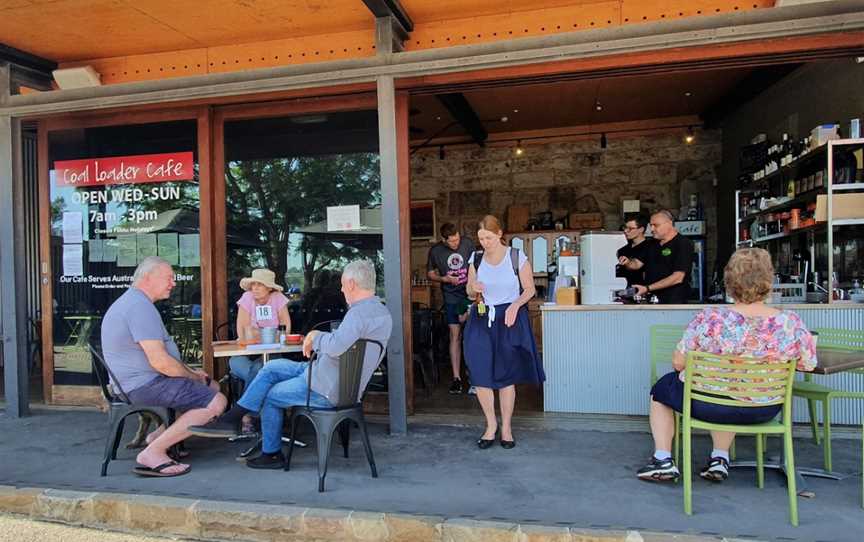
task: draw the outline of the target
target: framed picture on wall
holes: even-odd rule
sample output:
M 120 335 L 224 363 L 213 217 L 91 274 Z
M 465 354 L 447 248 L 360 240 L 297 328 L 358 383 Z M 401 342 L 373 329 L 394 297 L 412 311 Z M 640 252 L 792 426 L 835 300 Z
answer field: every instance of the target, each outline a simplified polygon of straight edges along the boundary
M 437 226 L 435 208 L 435 200 L 418 200 L 410 202 L 410 223 L 411 239 L 429 239 L 433 240 L 437 239 Z

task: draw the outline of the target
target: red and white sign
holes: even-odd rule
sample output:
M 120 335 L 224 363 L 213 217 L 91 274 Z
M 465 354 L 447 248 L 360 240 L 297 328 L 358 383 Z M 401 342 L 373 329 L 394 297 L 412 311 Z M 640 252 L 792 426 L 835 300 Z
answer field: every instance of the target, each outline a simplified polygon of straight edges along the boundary
M 55 180 L 56 186 L 93 186 L 117 184 L 144 183 L 178 181 L 189 181 L 194 179 L 194 160 L 192 152 L 181 152 L 104 158 L 58 161 L 54 163 Z

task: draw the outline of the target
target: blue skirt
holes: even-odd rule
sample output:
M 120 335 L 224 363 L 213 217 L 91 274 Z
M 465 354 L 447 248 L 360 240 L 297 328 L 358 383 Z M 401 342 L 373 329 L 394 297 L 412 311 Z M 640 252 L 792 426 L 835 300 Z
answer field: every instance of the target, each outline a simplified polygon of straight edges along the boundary
M 783 405 L 776 405 L 749 407 L 737 407 L 707 403 L 697 400 L 692 400 L 691 414 L 694 418 L 711 423 L 720 423 L 740 425 L 746 425 L 764 423 L 773 419 L 780 413 Z M 678 373 L 673 371 L 660 378 L 651 389 L 651 395 L 653 400 L 669 407 L 679 413 L 683 413 L 684 383 L 679 380 Z
M 495 305 L 496 316 L 490 328 L 488 324 L 488 308 L 485 315 L 477 315 L 477 305 L 472 305 L 464 333 L 464 351 L 471 384 L 480 387 L 498 389 L 517 384 L 540 384 L 546 379 L 538 354 L 531 328 L 527 310 L 524 306 L 520 307 L 514 325 L 508 328 L 504 323 L 506 310 L 509 304 Z

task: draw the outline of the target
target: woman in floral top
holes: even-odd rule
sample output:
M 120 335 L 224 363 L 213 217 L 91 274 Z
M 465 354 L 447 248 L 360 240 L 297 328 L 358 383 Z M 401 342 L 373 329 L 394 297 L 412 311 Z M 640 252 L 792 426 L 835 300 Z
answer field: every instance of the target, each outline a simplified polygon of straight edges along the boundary
M 674 354 L 673 363 L 675 370 L 660 378 L 651 390 L 650 423 L 656 451 L 650 462 L 636 473 L 639 478 L 650 481 L 668 481 L 678 479 L 679 472 L 671 457 L 671 447 L 674 434 L 674 411 L 682 412 L 684 391 L 683 372 L 687 351 L 698 351 L 723 355 L 735 355 L 762 360 L 767 364 L 795 359 L 799 370 L 811 372 L 817 363 L 814 339 L 797 314 L 790 311 L 783 311 L 764 305 L 770 293 L 774 271 L 768 251 L 755 249 L 739 249 L 731 258 L 725 269 L 726 292 L 736 301 L 733 306 L 706 307 L 690 322 Z M 743 424 L 763 423 L 776 417 L 783 406 L 735 407 L 692 401 L 693 418 L 716 423 Z M 729 451 L 735 433 L 711 432 L 713 449 L 706 465 L 700 472 L 700 476 L 711 481 L 722 481 L 728 477 Z M 767 401 L 763 398 L 750 400 L 755 403 Z

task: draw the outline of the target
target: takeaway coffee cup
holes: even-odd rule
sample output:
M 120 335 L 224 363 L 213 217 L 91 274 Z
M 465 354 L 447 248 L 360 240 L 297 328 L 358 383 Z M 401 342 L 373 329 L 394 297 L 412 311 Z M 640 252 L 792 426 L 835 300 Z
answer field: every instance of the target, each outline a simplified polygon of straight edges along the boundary
M 818 339 L 819 333 L 815 331 L 811 331 L 811 336 L 812 334 L 814 346 L 817 346 L 818 344 Z
M 265 327 L 261 329 L 261 342 L 265 344 L 271 344 L 277 342 L 277 328 L 273 327 Z

